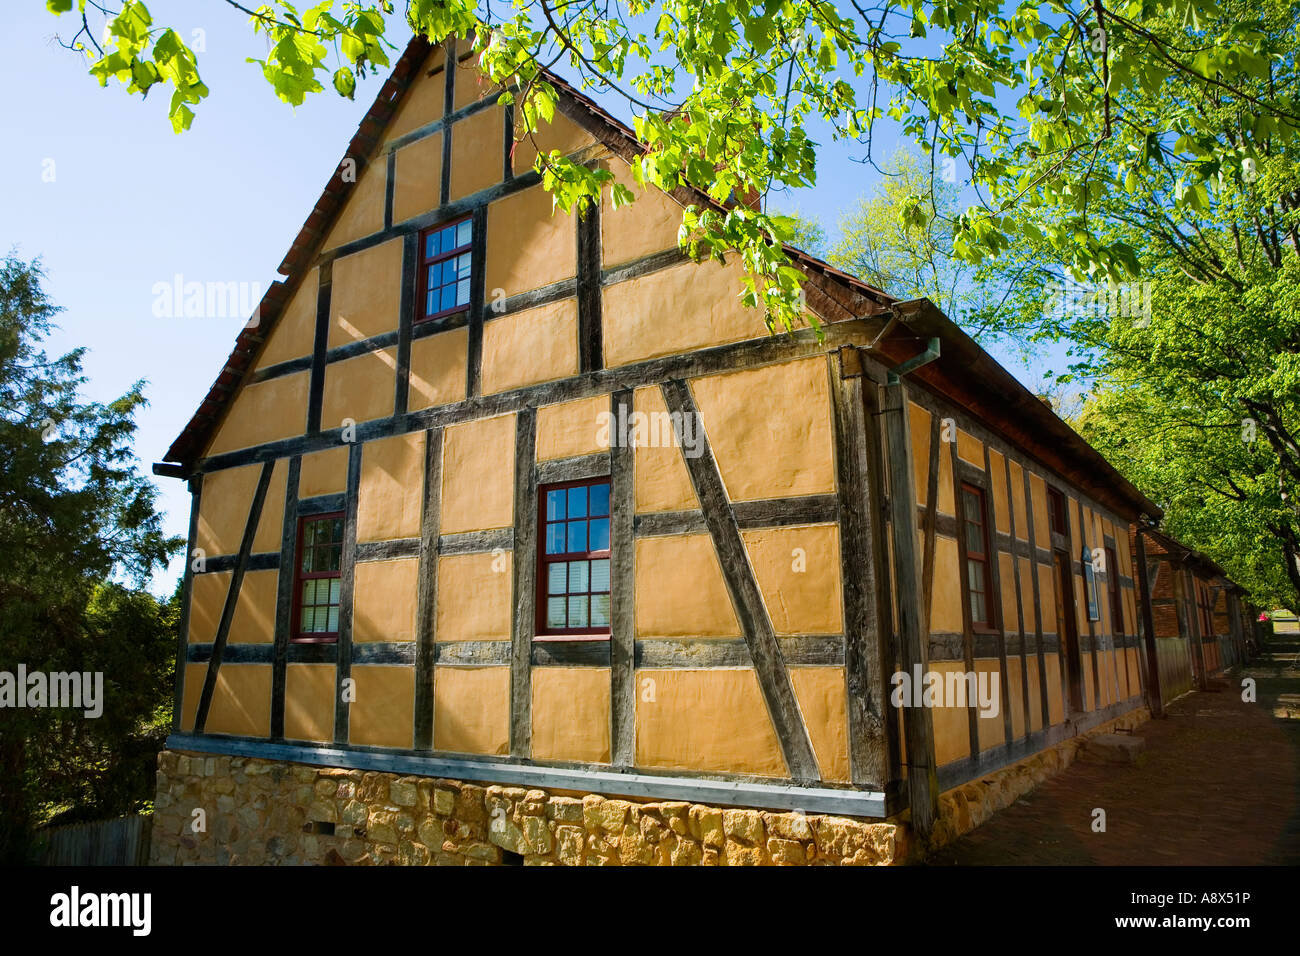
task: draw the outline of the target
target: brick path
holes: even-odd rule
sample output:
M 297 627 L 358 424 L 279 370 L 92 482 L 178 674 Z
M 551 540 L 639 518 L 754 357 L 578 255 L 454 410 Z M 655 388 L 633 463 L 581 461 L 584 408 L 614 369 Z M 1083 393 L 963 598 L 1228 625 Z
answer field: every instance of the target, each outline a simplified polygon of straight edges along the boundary
M 1300 693 L 1300 670 L 1287 670 L 1300 648 L 1300 635 L 1279 632 L 1260 659 L 1233 677 L 1215 682 L 1220 689 L 1189 694 L 1167 708 L 1168 718 L 1149 721 L 1134 732 L 1146 740 L 1146 761 L 1139 767 L 1076 763 L 929 860 L 929 865 L 1224 865 L 1300 865 L 1300 719 L 1283 720 L 1272 716 L 1277 695 Z M 1258 703 L 1242 703 L 1240 680 L 1248 676 L 1257 680 Z M 1099 806 L 1106 811 L 1107 832 L 1092 833 L 1092 811 Z

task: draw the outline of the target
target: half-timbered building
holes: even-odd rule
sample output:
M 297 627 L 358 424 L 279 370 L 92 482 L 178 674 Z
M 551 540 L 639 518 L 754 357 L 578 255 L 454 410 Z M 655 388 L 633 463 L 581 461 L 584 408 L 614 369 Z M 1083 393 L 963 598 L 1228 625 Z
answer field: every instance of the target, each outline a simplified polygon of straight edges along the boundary
M 455 43 L 407 47 L 280 267 L 282 274 L 158 472 L 188 481 L 193 503 L 178 659 L 174 733 L 160 762 L 156 861 L 892 862 L 922 838 L 955 833 L 1028 787 L 1049 756 L 1087 732 L 1134 725 L 1146 715 L 1147 667 L 1130 536 L 1160 510 L 928 301 L 903 302 L 792 249 L 823 331 L 770 335 L 760 314 L 741 306 L 739 263 L 690 262 L 676 245 L 683 207 L 705 197 L 639 189 L 631 172 L 643 150 L 627 128 L 562 81 L 554 122 L 528 135 Z M 555 213 L 533 161 L 552 148 L 605 169 L 639 195 L 634 204 Z M 192 810 L 202 804 L 213 824 L 193 833 Z

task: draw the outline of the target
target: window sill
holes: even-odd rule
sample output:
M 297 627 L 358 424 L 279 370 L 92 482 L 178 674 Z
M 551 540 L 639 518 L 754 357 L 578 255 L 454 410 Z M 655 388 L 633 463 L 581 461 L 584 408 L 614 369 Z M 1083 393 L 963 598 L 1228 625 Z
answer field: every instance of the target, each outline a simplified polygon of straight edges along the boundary
M 612 638 L 610 633 L 596 633 L 594 634 L 547 634 L 535 635 L 534 642 L 544 642 L 548 643 L 559 642 L 607 642 Z

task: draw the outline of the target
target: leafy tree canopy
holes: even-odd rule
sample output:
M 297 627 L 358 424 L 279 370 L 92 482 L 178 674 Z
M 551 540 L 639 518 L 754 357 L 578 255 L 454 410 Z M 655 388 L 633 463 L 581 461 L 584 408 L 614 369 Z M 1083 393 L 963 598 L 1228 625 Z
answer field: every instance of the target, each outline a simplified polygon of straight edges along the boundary
M 956 257 L 976 264 L 1022 240 L 1045 244 L 1075 275 L 1119 279 L 1138 271 L 1136 247 L 1109 233 L 1097 205 L 1117 189 L 1158 189 L 1174 210 L 1197 210 L 1253 180 L 1273 150 L 1294 143 L 1300 121 L 1291 57 L 1296 13 L 1274 0 L 1224 15 L 1217 0 L 960 0 L 830 4 L 819 0 L 689 0 L 605 2 L 410 0 L 401 9 L 410 28 L 434 40 L 472 37 L 481 70 L 518 102 L 529 126 L 552 116 L 557 96 L 542 69 L 561 65 L 579 85 L 623 98 L 648 149 L 635 173 L 639 181 L 667 188 L 694 186 L 726 207 L 701 205 L 685 210 L 681 240 L 694 254 L 739 252 L 749 276 L 746 301 L 765 307 L 774 326 L 801 324 L 798 272 L 790 267 L 778 240 L 790 239 L 791 221 L 727 201 L 732 197 L 815 183 L 820 136 L 866 146 L 868 160 L 881 125 L 900 130 L 939 164 L 969 172 L 976 203 L 955 218 L 951 246 Z M 281 100 L 297 105 L 329 83 L 340 95 L 353 96 L 356 76 L 388 66 L 398 6 L 392 0 L 293 4 L 279 0 L 249 8 L 233 0 L 210 0 L 244 12 L 271 49 L 257 64 Z M 196 55 L 176 29 L 154 21 L 142 0 L 45 0 L 51 12 L 79 17 L 81 27 L 68 43 L 86 52 L 93 77 L 143 95 L 158 84 L 171 91 L 169 114 L 177 131 L 188 128 L 207 92 Z M 595 197 L 611 177 L 552 153 L 537 160 L 558 205 L 568 210 Z M 915 222 L 926 218 L 924 196 L 912 195 L 904 214 Z M 104 44 L 86 17 L 101 10 L 109 19 Z M 1286 22 L 1282 37 L 1265 22 L 1272 15 Z M 617 203 L 632 200 L 631 192 L 613 186 Z

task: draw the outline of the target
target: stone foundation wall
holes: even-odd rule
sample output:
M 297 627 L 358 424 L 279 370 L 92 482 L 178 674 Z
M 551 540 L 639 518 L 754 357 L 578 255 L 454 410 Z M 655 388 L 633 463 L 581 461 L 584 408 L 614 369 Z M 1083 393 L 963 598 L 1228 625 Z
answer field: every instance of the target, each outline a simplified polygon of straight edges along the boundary
M 166 751 L 159 755 L 151 860 L 152 864 L 497 865 L 877 865 L 908 862 L 920 853 L 903 816 L 883 821 L 810 814 L 726 808 L 683 802 L 641 802 L 582 794 L 303 765 L 249 758 Z M 941 796 L 941 816 L 930 846 L 937 848 L 975 827 L 1072 761 L 1087 737 L 1079 736 Z M 1090 731 L 1102 733 L 1138 726 L 1149 714 L 1141 709 Z

